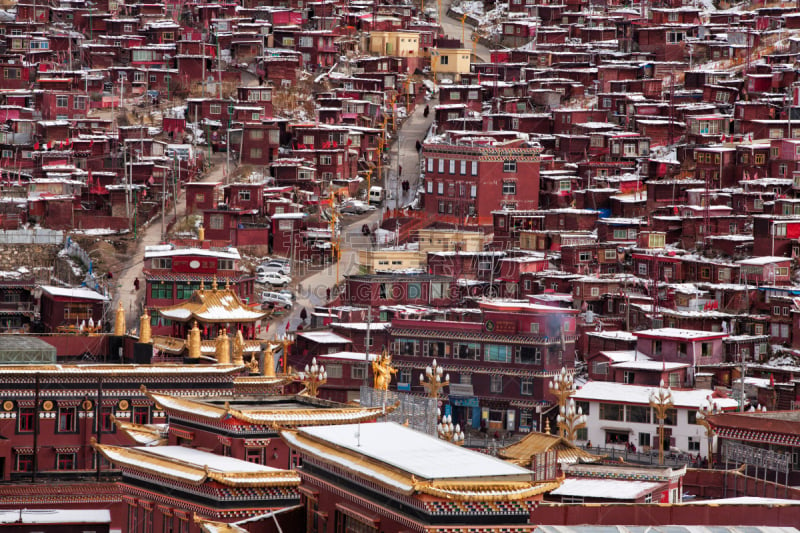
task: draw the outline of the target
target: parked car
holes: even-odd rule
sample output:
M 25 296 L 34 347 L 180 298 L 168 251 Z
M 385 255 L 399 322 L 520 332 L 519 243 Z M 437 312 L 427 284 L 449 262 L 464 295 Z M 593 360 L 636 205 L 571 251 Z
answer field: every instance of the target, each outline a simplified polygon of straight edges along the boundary
M 269 291 L 263 291 L 260 295 L 261 300 L 262 304 L 268 302 L 273 302 L 277 301 L 282 302 L 286 304 L 290 307 L 293 305 L 291 299 L 287 296 L 281 292 Z
M 277 273 L 283 275 L 289 275 L 291 272 L 291 267 L 289 264 L 276 262 L 270 262 L 266 264 L 259 265 L 256 270 L 257 274 L 268 273 Z
M 268 284 L 274 286 L 279 286 L 284 287 L 291 282 L 291 278 L 278 272 L 259 272 L 256 278 L 256 283 L 263 284 Z
M 339 209 L 340 213 L 345 214 L 362 214 L 367 212 L 376 210 L 378 208 L 375 206 L 359 200 L 352 199 L 344 202 L 340 204 Z
M 262 300 L 261 304 L 261 308 L 265 310 L 277 309 L 290 310 L 293 304 L 282 299 L 278 298 L 267 298 Z
M 290 301 L 294 301 L 296 299 L 296 295 L 292 291 L 287 289 L 284 289 L 277 292 L 282 295 Z

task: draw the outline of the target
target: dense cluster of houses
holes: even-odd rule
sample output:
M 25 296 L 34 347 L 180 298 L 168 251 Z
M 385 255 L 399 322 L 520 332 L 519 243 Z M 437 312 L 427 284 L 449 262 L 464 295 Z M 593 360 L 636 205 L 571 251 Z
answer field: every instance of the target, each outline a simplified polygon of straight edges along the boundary
M 800 17 L 791 5 L 740 6 L 672 1 L 636 4 L 513 0 L 472 13 L 475 2 L 449 6 L 449 17 L 477 26 L 471 42 L 446 35 L 430 4 L 275 1 L 126 3 L 102 1 L 22 2 L 0 12 L 0 228 L 5 232 L 41 229 L 87 235 L 134 234 L 160 213 L 177 223 L 177 199 L 193 219 L 188 230 L 145 249 L 142 259 L 143 312 L 136 332 L 125 327 L 125 309 L 93 286 L 70 287 L 25 269 L 0 272 L 0 330 L 37 334 L 5 336 L 0 344 L 4 390 L 0 433 L 0 506 L 48 529 L 31 509 L 82 509 L 85 515 L 52 514 L 53 527 L 136 532 L 251 531 L 477 533 L 535 531 L 537 524 L 651 525 L 700 521 L 705 525 L 795 525 L 800 508 L 781 501 L 767 514 L 761 496 L 799 500 L 800 310 L 800 199 L 800 85 L 795 67 L 800 51 Z M 321 266 L 340 257 L 338 201 L 361 196 L 396 172 L 411 185 L 394 191 L 395 209 L 382 214 L 377 238 L 357 250 L 358 272 L 344 276 L 294 335 L 267 340 L 269 314 L 258 307 L 255 277 L 243 258 L 271 254 Z M 389 148 L 414 109 L 430 123 L 404 174 Z M 368 387 L 391 353 L 388 391 Z M 741 496 L 749 499 L 695 508 L 683 500 Z M 482 453 L 457 446 L 461 429 L 482 444 Z M 641 514 L 632 504 L 672 503 Z M 442 393 L 426 399 L 437 375 Z M 412 429 L 426 416 L 427 435 Z M 76 365 L 98 356 L 107 364 Z

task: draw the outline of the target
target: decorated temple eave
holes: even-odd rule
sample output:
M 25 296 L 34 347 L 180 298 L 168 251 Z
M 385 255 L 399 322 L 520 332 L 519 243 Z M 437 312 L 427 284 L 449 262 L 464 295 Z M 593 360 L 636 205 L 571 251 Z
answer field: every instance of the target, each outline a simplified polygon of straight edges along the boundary
M 715 430 L 719 438 L 767 444 L 794 447 L 800 447 L 800 435 L 758 431 L 724 427 L 717 427 Z
M 370 408 L 347 407 L 343 408 L 320 408 L 246 410 L 235 409 L 226 404 L 223 408 L 201 402 L 150 392 L 143 388 L 142 392 L 170 414 L 177 413 L 189 415 L 217 422 L 229 419 L 234 419 L 246 424 L 270 427 L 274 429 L 307 426 L 368 422 L 393 411 L 399 406 L 399 402 L 390 406 Z M 283 378 L 271 378 L 278 384 Z
M 112 415 L 111 420 L 120 431 L 129 437 L 132 441 L 138 445 L 155 446 L 163 445 L 167 443 L 165 427 L 160 427 L 152 425 L 145 425 L 132 423 L 120 420 Z
M 482 488 L 476 489 L 476 483 L 462 486 L 456 485 L 437 486 L 433 484 L 420 483 L 414 484 L 414 489 L 418 492 L 454 501 L 513 501 L 530 498 L 557 489 L 561 484 L 561 480 L 537 484 L 525 483 L 516 485 L 514 484 L 504 484 L 492 485 L 488 483 Z
M 291 430 L 281 431 L 281 437 L 293 448 L 323 464 L 329 464 L 353 473 L 391 491 L 409 496 L 418 493 L 455 501 L 502 502 L 529 498 L 557 488 L 561 482 L 539 483 L 525 481 L 479 480 L 460 482 L 428 480 L 418 480 L 414 475 L 410 475 L 387 465 L 330 444 L 326 444 Z
M 145 473 L 177 482 L 198 486 L 211 480 L 229 487 L 297 487 L 300 483 L 300 477 L 296 472 L 284 470 L 246 472 L 224 472 L 210 469 L 208 465 L 203 468 L 176 460 L 171 460 L 161 457 L 154 456 L 137 449 L 97 444 L 93 439 L 92 446 L 108 460 L 124 471 L 128 470 Z

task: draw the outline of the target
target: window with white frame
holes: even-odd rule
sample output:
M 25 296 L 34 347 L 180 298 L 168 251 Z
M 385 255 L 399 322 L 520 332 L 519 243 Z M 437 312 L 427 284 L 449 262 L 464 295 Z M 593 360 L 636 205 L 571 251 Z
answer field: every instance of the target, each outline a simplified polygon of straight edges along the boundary
M 503 164 L 503 172 L 508 173 L 518 172 L 517 171 L 517 162 L 513 160 L 506 160 Z
M 491 375 L 490 388 L 490 392 L 497 394 L 503 392 L 503 375 Z
M 529 396 L 533 394 L 533 380 L 529 378 L 522 378 L 520 381 L 520 394 L 523 395 Z

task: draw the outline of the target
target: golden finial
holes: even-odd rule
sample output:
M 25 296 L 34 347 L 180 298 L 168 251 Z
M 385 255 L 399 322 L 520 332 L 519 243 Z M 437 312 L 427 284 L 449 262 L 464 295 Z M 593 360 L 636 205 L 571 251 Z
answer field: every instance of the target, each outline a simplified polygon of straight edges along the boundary
M 220 332 L 216 340 L 215 349 L 215 354 L 218 364 L 230 364 L 230 355 L 228 338 L 224 327 Z
M 198 327 L 197 321 L 194 321 L 193 326 L 188 335 L 188 346 L 189 350 L 188 357 L 192 359 L 196 359 L 200 358 L 201 352 L 201 344 L 200 331 Z
M 546 418 L 545 420 L 545 424 L 544 433 L 546 434 L 550 434 L 551 432 L 551 430 L 549 418 Z
M 201 279 L 200 290 L 203 291 L 205 290 L 204 280 Z
M 243 336 L 241 330 L 237 330 L 235 337 L 234 335 L 233 348 L 233 359 L 232 363 L 238 366 L 244 364 L 243 356 L 244 350 L 244 341 Z
M 117 308 L 115 316 L 114 335 L 119 336 L 125 335 L 126 325 L 125 310 L 122 301 L 120 300 Z
M 249 362 L 247 366 L 248 366 L 251 375 L 259 375 L 259 362 L 257 354 L 252 354 Z
M 217 279 L 216 275 L 214 275 L 212 283 L 212 289 L 213 291 L 217 291 L 218 290 Z
M 201 224 L 198 228 L 198 240 L 200 241 L 204 241 L 205 239 L 205 233 L 204 226 Z
M 264 360 L 263 366 L 261 370 L 263 376 L 268 377 L 275 377 L 275 366 L 273 349 L 271 344 L 267 343 L 267 346 L 265 351 Z
M 139 343 L 149 343 L 152 341 L 151 332 L 151 318 L 147 311 L 146 307 L 143 313 L 140 318 L 140 332 Z
M 230 282 L 229 278 L 226 278 L 225 283 L 225 289 L 228 290 L 230 289 Z

